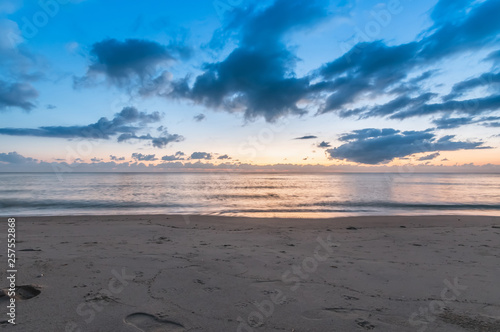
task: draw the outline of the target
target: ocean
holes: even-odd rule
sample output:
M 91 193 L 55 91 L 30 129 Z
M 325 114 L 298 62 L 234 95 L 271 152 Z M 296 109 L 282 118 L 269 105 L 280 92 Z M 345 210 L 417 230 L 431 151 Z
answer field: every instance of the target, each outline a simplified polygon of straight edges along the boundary
M 193 214 L 262 217 L 289 217 L 312 218 L 365 215 L 416 215 L 451 214 L 500 215 L 500 174 L 465 174 L 363 173 L 304 174 L 270 173 L 223 174 L 219 173 L 65 173 L 58 176 L 54 173 L 0 173 L 0 216 L 18 216 L 116 214 Z

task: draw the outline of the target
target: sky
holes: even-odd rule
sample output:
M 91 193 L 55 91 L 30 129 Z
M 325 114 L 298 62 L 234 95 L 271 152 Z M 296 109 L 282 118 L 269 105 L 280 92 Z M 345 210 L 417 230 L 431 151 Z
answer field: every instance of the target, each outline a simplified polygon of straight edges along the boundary
M 0 9 L 0 171 L 343 171 L 364 172 L 388 170 L 500 172 L 500 2 L 495 0 L 390 0 L 386 1 L 356 0 L 265 0 L 104 1 L 90 0 L 1 0 Z

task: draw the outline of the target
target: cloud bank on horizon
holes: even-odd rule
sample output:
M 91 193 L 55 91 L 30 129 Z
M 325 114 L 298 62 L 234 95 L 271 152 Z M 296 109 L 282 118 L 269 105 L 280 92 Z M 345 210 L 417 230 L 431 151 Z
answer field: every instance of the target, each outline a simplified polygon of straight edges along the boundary
M 472 161 L 478 165 L 499 164 L 500 90 L 500 1 L 451 0 L 427 1 L 390 0 L 383 2 L 273 0 L 260 2 L 250 0 L 216 9 L 211 1 L 202 1 L 195 11 L 187 5 L 163 4 L 159 7 L 148 0 L 138 4 L 122 4 L 124 16 L 113 18 L 113 24 L 99 19 L 110 15 L 115 1 L 99 5 L 91 1 L 71 1 L 65 4 L 52 0 L 21 6 L 19 1 L 7 0 L 0 8 L 0 119 L 0 137 L 4 142 L 0 156 L 0 170 L 14 164 L 36 166 L 45 163 L 61 165 L 109 163 L 109 168 L 137 163 L 192 165 L 194 161 L 207 167 L 274 164 L 304 165 L 306 161 L 325 166 L 393 165 L 402 163 L 452 166 Z M 68 154 L 68 146 L 83 141 L 99 142 L 87 153 Z M 29 142 L 41 141 L 45 146 L 34 151 Z

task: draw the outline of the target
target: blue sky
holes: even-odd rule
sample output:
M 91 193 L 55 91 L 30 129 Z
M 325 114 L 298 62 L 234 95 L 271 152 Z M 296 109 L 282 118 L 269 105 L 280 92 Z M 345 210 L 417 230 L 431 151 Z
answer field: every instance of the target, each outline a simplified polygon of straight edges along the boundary
M 70 170 L 253 170 L 364 171 L 410 167 L 425 170 L 480 170 L 497 171 L 500 164 L 500 23 L 496 17 L 500 10 L 500 2 L 491 0 L 367 1 L 222 0 L 150 1 L 44 0 L 38 1 L 4 0 L 0 9 L 0 171 L 65 169 Z

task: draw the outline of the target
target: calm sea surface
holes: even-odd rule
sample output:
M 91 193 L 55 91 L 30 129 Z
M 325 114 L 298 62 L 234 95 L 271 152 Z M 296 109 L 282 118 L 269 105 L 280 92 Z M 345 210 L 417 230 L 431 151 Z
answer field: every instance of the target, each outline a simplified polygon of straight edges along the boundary
M 65 173 L 60 179 L 54 173 L 0 173 L 0 216 L 104 214 L 206 214 L 236 216 L 283 217 L 324 217 L 362 215 L 425 214 L 459 214 L 500 215 L 500 174 L 329 174 L 215 174 L 193 173 Z

